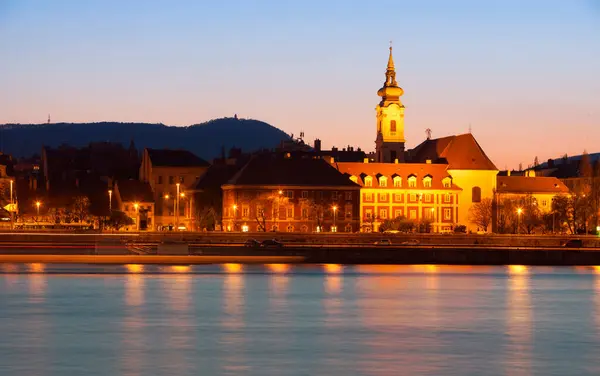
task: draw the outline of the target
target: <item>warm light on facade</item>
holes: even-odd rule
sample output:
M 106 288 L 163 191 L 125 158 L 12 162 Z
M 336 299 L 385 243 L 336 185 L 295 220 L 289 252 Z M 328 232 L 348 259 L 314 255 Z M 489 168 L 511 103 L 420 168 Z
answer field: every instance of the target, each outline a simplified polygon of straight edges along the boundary
M 517 214 L 520 215 L 523 213 L 523 209 L 522 208 L 518 208 L 517 210 Z
M 45 264 L 39 263 L 30 263 L 32 264 L 28 264 L 28 270 L 32 273 L 43 273 L 45 270 Z
M 249 230 L 249 226 L 247 225 L 243 225 L 242 228 L 242 232 L 248 232 Z
M 189 272 L 191 268 L 190 266 L 182 265 L 175 265 L 171 267 L 171 270 L 176 273 L 185 273 Z
M 164 199 L 169 199 L 170 198 L 169 194 L 165 194 L 167 195 L 164 195 Z

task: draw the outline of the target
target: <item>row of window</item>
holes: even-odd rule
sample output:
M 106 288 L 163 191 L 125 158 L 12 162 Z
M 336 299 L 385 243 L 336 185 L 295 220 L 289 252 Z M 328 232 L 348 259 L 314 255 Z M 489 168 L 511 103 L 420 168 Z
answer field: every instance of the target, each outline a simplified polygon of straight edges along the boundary
M 241 230 L 242 232 L 257 231 L 264 231 L 259 225 L 242 224 L 244 225 L 238 226 L 227 225 L 226 230 L 229 231 L 237 231 Z M 342 229 L 338 226 L 333 225 L 328 227 L 322 226 L 316 226 L 314 229 L 315 232 L 337 232 Z M 290 225 L 283 227 L 288 232 L 293 232 L 298 231 L 296 227 L 290 224 Z M 311 231 L 308 225 L 303 225 L 298 228 L 302 232 L 307 232 Z M 352 232 L 353 230 L 351 223 L 343 227 L 345 232 Z M 269 227 L 269 231 L 279 231 L 279 226 L 276 224 L 274 224 Z
M 417 177 L 414 175 L 410 175 L 407 180 L 408 182 L 408 188 L 417 188 Z M 422 178 L 424 188 L 432 188 L 432 178 L 429 174 Z M 402 177 L 396 176 L 392 179 L 394 188 L 402 188 Z M 379 187 L 388 187 L 388 179 L 385 175 L 378 178 Z M 373 177 L 367 175 L 364 179 L 364 187 L 373 187 Z M 444 188 L 451 188 L 452 185 L 452 181 L 450 177 L 447 177 L 442 180 L 442 184 Z M 354 176 L 349 177 L 353 182 L 358 183 L 358 177 Z
M 234 217 L 238 216 L 238 211 L 242 218 L 249 218 L 251 213 L 249 206 L 244 205 L 240 208 L 234 207 L 224 207 L 224 217 Z M 352 205 L 345 205 L 341 213 L 341 209 L 337 210 L 332 210 L 328 213 L 328 216 L 340 218 L 342 217 L 351 218 L 353 212 Z M 295 211 L 293 206 L 279 208 L 279 218 L 285 214 L 285 217 L 290 219 L 294 218 Z M 316 211 L 303 207 L 301 210 L 301 218 L 305 219 L 311 216 L 324 216 L 325 213 Z M 266 216 L 264 208 L 257 206 L 255 210 L 256 217 L 261 218 Z M 271 217 L 276 217 L 277 209 L 273 208 L 271 211 Z
M 384 220 L 389 219 L 393 219 L 404 216 L 403 209 L 399 208 L 399 209 L 390 210 L 389 213 L 394 215 L 392 217 L 388 217 L 388 208 L 380 208 L 378 212 L 379 212 L 377 219 Z M 423 210 L 423 219 L 435 220 L 435 210 L 431 210 L 428 208 Z M 443 220 L 452 220 L 452 208 L 443 208 L 442 212 L 442 216 Z M 418 209 L 409 209 L 407 212 L 407 218 L 412 219 L 418 219 Z M 373 218 L 373 209 L 365 209 L 364 215 L 365 219 L 369 220 Z
M 410 202 L 416 202 L 419 200 L 426 202 L 433 202 L 433 197 L 434 197 L 431 193 L 419 194 L 415 193 L 411 193 L 407 195 Z M 379 193 L 377 196 L 379 202 L 387 202 L 389 198 L 390 194 L 386 193 Z M 375 194 L 370 192 L 364 194 L 364 201 L 369 202 L 374 202 Z M 447 203 L 452 203 L 452 196 L 449 192 L 442 195 L 442 202 Z M 395 202 L 403 202 L 403 194 L 400 193 L 391 195 Z
M 168 176 L 167 179 L 168 183 L 166 184 L 172 185 L 177 183 L 184 184 L 185 184 L 185 176 Z M 159 175 L 156 179 L 156 184 L 159 185 L 163 185 L 165 180 L 163 176 Z M 200 176 L 196 176 L 196 180 L 198 180 Z
M 323 199 L 325 196 L 325 192 L 321 191 L 314 192 L 304 191 L 300 191 L 300 199 L 308 199 L 314 197 L 318 199 Z M 336 201 L 342 198 L 342 197 L 346 200 L 352 200 L 353 195 L 351 191 L 341 192 L 335 191 L 331 191 L 331 199 Z M 277 197 L 277 195 L 290 199 L 295 199 L 295 191 L 291 190 L 283 190 L 281 191 L 273 191 L 273 197 Z M 250 199 L 256 196 L 261 196 L 265 192 L 257 192 L 241 191 L 240 196 L 243 199 Z

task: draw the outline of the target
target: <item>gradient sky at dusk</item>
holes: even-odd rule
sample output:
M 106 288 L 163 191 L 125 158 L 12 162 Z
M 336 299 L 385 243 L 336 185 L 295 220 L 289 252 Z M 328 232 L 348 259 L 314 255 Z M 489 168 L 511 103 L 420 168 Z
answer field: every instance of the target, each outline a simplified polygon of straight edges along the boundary
M 325 147 L 356 145 L 368 150 L 374 149 L 376 92 L 383 83 L 389 40 L 393 40 L 398 82 L 405 89 L 407 147 L 413 147 L 425 138 L 425 129 L 431 128 L 435 137 L 468 132 L 470 123 L 476 139 L 500 169 L 530 164 L 537 155 L 541 161 L 550 157 L 600 151 L 600 0 L 496 1 L 339 1 L 335 0 L 273 1 L 160 1 L 0 0 L 0 122 L 41 123 L 50 113 L 54 122 L 133 121 L 188 125 L 236 113 L 241 117 L 260 119 L 297 136 L 303 130 L 307 139 L 321 138 Z

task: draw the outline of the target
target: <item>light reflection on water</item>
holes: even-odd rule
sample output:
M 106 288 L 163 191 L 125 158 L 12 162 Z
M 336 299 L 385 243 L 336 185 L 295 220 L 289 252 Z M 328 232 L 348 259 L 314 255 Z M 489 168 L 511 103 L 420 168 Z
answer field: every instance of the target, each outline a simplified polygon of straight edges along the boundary
M 411 375 L 531 375 L 598 375 L 597 350 L 600 346 L 600 268 L 545 268 L 518 266 L 498 267 L 413 266 L 269 265 L 162 266 L 138 265 L 81 267 L 37 264 L 0 265 L 0 319 L 0 375 L 185 375 L 210 374 L 293 375 L 299 374 L 378 375 L 402 374 Z

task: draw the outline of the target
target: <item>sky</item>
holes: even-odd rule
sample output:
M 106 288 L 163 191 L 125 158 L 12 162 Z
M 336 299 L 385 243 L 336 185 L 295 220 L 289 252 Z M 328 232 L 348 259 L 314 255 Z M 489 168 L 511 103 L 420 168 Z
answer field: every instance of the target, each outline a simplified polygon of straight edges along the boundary
M 172 1 L 0 0 L 0 123 L 42 123 L 50 114 L 53 122 L 86 122 L 107 121 L 164 123 L 170 125 L 190 125 L 221 117 L 234 116 L 263 120 L 292 135 L 303 131 L 308 142 L 320 137 L 324 147 L 353 145 L 368 151 L 374 150 L 376 92 L 384 83 L 389 44 L 392 40 L 398 81 L 404 91 L 405 133 L 408 149 L 424 141 L 428 127 L 434 137 L 471 132 L 499 169 L 530 165 L 536 156 L 541 160 L 584 152 L 600 152 L 600 0 L 413 1 L 287 0 Z

